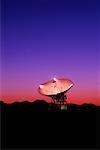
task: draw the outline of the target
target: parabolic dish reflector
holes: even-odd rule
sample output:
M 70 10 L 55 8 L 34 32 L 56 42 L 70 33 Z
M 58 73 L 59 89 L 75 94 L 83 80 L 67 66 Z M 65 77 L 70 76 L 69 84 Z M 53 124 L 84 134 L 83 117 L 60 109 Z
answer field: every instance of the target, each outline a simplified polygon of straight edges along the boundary
M 73 82 L 71 80 L 67 79 L 58 79 L 54 78 L 54 79 L 50 81 L 40 85 L 39 88 L 39 93 L 41 93 L 43 95 L 51 96 L 52 95 L 56 95 L 60 93 L 66 92 L 67 91 L 73 86 Z

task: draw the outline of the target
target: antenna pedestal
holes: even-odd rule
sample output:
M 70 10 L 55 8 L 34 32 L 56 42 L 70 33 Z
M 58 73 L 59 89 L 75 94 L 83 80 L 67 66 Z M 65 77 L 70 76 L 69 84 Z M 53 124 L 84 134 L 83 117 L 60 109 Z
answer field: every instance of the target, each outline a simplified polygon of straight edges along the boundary
M 66 102 L 67 97 L 63 94 L 65 93 L 59 93 L 61 94 L 53 95 L 51 97 L 53 101 L 52 105 L 53 104 L 56 105 L 58 109 L 63 110 L 67 110 L 67 100 Z

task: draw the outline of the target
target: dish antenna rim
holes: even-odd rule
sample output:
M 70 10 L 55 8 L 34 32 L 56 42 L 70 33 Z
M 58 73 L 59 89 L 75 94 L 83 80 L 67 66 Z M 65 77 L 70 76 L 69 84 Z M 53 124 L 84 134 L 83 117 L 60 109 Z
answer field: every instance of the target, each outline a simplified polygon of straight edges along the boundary
M 62 78 L 58 79 L 54 77 L 53 79 L 48 81 L 44 83 L 39 85 L 38 92 L 42 95 L 51 97 L 51 96 L 60 94 L 61 93 L 65 93 L 70 90 L 73 86 L 74 84 L 70 79 Z M 52 83 L 50 84 L 55 83 L 58 81 L 63 81 L 61 80 L 68 82 L 66 81 L 71 82 L 70 86 L 66 87 L 65 90 L 61 91 L 62 92 L 57 92 L 54 94 L 44 94 L 42 91 L 43 87 L 44 87 L 49 84 Z M 61 84 L 62 84 L 62 83 L 61 82 Z M 66 84 L 66 86 L 67 86 L 67 85 Z

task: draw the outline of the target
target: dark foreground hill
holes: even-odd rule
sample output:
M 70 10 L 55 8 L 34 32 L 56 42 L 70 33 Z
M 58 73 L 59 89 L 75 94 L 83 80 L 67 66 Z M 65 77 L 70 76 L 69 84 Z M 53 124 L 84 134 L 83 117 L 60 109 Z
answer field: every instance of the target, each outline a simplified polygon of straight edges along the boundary
M 79 105 L 69 104 L 68 107 L 68 111 L 66 112 L 62 111 L 62 112 L 55 109 L 53 105 L 51 110 L 47 110 L 50 104 L 42 100 L 38 100 L 32 103 L 27 102 L 17 103 L 17 102 L 10 104 L 6 104 L 2 102 L 1 103 L 1 133 L 2 137 L 1 140 L 2 148 L 97 148 L 99 147 L 98 130 L 98 126 L 100 110 L 100 107 L 91 104 L 89 105 L 85 104 L 83 105 Z

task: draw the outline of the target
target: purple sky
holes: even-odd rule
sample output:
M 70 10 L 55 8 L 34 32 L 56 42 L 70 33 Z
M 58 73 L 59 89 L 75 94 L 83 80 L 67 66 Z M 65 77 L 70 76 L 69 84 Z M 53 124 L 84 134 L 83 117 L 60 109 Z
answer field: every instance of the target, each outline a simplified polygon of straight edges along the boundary
M 75 83 L 74 87 L 70 91 L 69 96 L 70 102 L 76 103 L 85 102 L 100 104 L 99 93 L 99 49 L 100 45 L 98 43 L 99 37 L 99 19 L 100 13 L 99 8 L 99 0 L 34 0 L 2 0 L 2 29 L 2 67 L 2 97 L 5 101 L 9 101 L 19 99 L 21 100 L 26 99 L 32 99 L 41 97 L 37 91 L 38 85 L 53 78 L 54 76 L 58 78 L 63 77 L 71 79 Z

